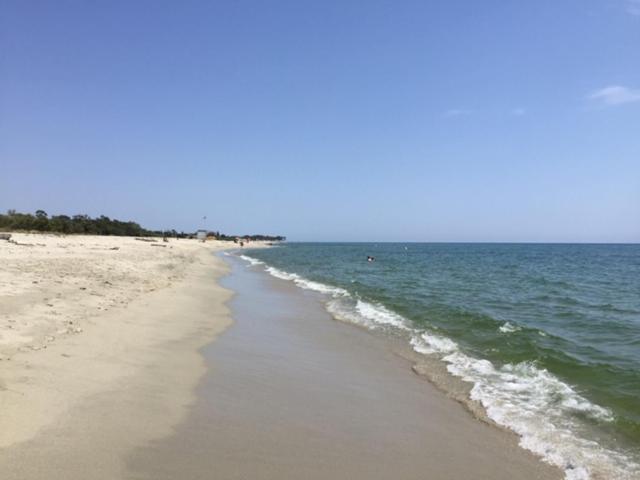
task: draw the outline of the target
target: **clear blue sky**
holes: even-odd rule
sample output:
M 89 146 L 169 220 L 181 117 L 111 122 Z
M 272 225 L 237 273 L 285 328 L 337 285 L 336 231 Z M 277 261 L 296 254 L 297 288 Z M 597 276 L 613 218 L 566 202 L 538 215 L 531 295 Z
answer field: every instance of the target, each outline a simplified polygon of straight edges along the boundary
M 98 215 L 135 220 L 149 227 L 195 230 L 206 214 L 208 228 L 233 233 L 281 233 L 293 240 L 458 241 L 640 241 L 640 0 L 434 1 L 53 1 L 0 0 L 0 209 Z

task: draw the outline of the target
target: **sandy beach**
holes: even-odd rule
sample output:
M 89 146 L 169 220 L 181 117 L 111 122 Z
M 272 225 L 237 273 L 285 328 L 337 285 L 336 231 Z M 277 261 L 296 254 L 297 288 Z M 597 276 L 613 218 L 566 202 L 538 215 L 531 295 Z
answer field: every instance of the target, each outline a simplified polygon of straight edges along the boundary
M 8 479 L 47 478 L 125 478 L 122 459 L 129 449 L 168 434 L 182 418 L 194 398 L 192 390 L 206 369 L 197 348 L 210 341 L 231 322 L 224 303 L 232 293 L 216 284 L 215 280 L 226 272 L 226 266 L 211 254 L 232 244 L 219 242 L 200 243 L 194 240 L 144 241 L 120 237 L 34 235 L 15 234 L 11 237 L 17 244 L 0 241 L 0 406 L 0 477 Z M 98 401 L 102 406 L 91 408 L 92 400 Z
M 0 243 L 1 349 L 0 476 L 4 479 L 201 479 L 214 477 L 222 479 L 341 478 L 428 478 L 557 479 L 563 475 L 518 447 L 516 436 L 477 420 L 467 410 L 411 370 L 411 363 L 396 344 L 332 319 L 321 307 L 318 299 L 264 274 L 253 271 L 242 261 L 214 254 L 234 244 L 182 240 L 152 243 L 128 238 L 38 235 L 14 235 L 19 244 Z

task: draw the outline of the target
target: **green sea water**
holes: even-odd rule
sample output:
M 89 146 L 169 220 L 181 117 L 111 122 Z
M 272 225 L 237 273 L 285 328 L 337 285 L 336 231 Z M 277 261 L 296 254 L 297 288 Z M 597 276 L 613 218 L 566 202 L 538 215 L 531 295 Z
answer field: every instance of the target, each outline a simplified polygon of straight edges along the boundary
M 640 245 L 533 244 L 291 243 L 269 249 L 241 251 L 251 259 L 251 268 L 265 269 L 274 276 L 325 295 L 327 308 L 336 318 L 361 324 L 373 329 L 403 335 L 418 353 L 442 358 L 451 373 L 472 384 L 471 397 L 484 405 L 491 419 L 520 433 L 522 445 L 566 470 L 567 478 L 640 478 Z M 367 261 L 367 256 L 376 257 L 374 262 Z

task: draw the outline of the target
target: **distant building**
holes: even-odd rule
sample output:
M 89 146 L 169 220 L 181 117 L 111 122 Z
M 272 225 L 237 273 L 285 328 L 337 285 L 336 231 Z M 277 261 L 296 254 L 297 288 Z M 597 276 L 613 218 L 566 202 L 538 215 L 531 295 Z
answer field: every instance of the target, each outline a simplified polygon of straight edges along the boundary
M 197 240 L 204 241 L 202 242 L 206 241 L 207 235 L 207 231 L 201 229 L 196 232 L 196 236 Z

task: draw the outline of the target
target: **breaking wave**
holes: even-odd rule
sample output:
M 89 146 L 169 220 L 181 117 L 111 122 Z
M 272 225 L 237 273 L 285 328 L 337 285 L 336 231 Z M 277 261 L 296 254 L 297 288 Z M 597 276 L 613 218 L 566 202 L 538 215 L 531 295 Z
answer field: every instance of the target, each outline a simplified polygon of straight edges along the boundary
M 240 259 L 241 258 L 246 261 L 252 266 L 262 265 L 265 263 L 261 261 L 245 255 L 240 255 Z
M 509 333 L 513 333 L 521 330 L 521 327 L 514 325 L 509 322 L 505 322 L 504 324 L 500 326 L 498 330 L 502 333 L 508 334 Z

